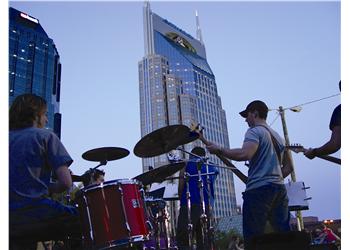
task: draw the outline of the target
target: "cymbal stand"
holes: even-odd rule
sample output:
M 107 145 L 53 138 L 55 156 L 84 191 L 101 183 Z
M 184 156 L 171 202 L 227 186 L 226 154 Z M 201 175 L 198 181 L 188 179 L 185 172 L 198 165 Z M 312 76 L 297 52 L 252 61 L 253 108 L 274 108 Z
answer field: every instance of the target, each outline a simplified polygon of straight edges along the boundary
M 204 199 L 204 194 L 203 190 L 204 188 L 201 171 L 203 160 L 200 156 L 200 161 L 197 162 L 198 180 L 197 182 L 198 188 L 200 192 L 200 207 L 201 211 L 200 218 L 201 231 L 202 239 L 203 246 L 205 246 L 206 241 L 207 242 L 206 238 L 208 233 L 207 231 L 208 225 L 207 227 L 208 220 L 206 212 L 205 200 Z
M 191 219 L 191 199 L 190 201 L 191 194 L 190 196 L 189 182 L 190 176 L 188 172 L 186 172 L 184 173 L 184 177 L 186 184 L 186 192 L 187 210 L 187 219 L 188 227 L 187 225 L 188 233 L 188 243 L 191 250 L 192 248 L 192 241 L 193 229 L 193 225 Z
M 101 163 L 95 167 L 89 169 L 83 176 L 84 178 L 83 183 L 84 187 L 86 187 L 91 184 L 92 177 L 95 172 L 95 170 L 101 166 L 105 165 L 107 164 L 107 160 L 103 160 L 99 162 Z
M 107 160 L 103 160 L 99 162 L 101 163 L 100 164 L 93 168 L 91 169 L 94 170 L 101 166 L 106 165 L 108 161 Z
M 202 157 L 192 153 L 193 152 L 188 152 L 184 150 L 180 147 L 176 149 L 179 150 L 192 156 L 195 158 L 199 159 L 197 162 L 198 182 L 197 180 L 198 186 L 198 188 L 200 192 L 200 210 L 201 208 L 200 220 L 202 240 L 203 246 L 209 241 L 207 239 L 208 235 L 208 220 L 206 212 L 206 208 L 205 204 L 203 188 L 204 187 L 203 183 L 201 170 L 202 166 L 206 162 L 208 158 L 206 157 Z M 188 180 L 187 182 L 187 189 L 189 193 L 189 187 Z M 192 242 L 190 246 L 192 250 Z
M 211 187 L 211 181 L 209 171 L 209 158 L 206 158 L 205 160 L 206 172 L 206 180 L 208 196 L 208 202 L 207 221 L 207 229 L 206 227 L 207 232 L 206 236 L 206 240 L 205 244 L 207 245 L 210 250 L 213 249 L 214 249 L 213 243 L 214 239 L 214 228 L 212 222 L 212 211 L 211 198 L 212 200 L 211 194 L 212 196 Z

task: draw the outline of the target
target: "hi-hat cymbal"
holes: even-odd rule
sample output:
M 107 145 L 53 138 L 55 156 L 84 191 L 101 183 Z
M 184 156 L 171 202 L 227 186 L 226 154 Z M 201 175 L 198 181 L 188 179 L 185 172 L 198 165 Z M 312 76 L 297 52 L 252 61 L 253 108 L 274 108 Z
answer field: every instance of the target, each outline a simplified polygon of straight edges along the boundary
M 120 159 L 125 157 L 129 155 L 129 151 L 127 149 L 116 147 L 100 147 L 102 148 L 97 148 L 87 151 L 86 152 L 82 154 L 82 158 L 89 161 L 94 161 L 98 162 L 109 161 Z
M 141 181 L 144 185 L 148 185 L 156 182 L 160 183 L 164 181 L 164 179 L 174 174 L 178 171 L 185 167 L 186 163 L 185 161 L 183 161 L 179 162 L 173 163 L 156 168 L 149 171 L 141 174 L 133 178 L 134 179 Z
M 156 130 L 145 136 L 137 143 L 134 149 L 134 154 L 139 157 L 152 157 L 160 155 L 168 152 L 172 150 L 177 148 L 178 146 L 186 144 L 198 139 L 199 136 L 198 133 L 192 132 L 187 126 L 183 125 L 170 125 Z

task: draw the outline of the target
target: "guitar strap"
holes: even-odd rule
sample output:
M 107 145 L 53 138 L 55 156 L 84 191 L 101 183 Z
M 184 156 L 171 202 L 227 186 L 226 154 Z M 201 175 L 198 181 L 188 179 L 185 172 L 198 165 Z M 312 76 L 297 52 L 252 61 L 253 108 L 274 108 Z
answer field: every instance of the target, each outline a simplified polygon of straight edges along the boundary
M 276 154 L 279 162 L 280 166 L 282 166 L 282 157 L 280 153 L 278 153 L 278 144 L 277 140 L 272 133 L 268 127 L 264 125 L 258 125 L 255 127 L 259 126 L 263 127 L 269 132 L 274 148 Z

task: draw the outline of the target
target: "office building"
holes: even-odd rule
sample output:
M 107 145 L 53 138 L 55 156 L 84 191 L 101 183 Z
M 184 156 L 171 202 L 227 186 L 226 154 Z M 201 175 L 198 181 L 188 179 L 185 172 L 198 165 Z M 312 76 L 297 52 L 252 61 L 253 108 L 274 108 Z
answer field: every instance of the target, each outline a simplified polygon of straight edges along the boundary
M 61 130 L 61 115 L 59 111 L 61 82 L 61 68 L 60 57 L 53 41 L 47 34 L 37 19 L 27 14 L 10 7 L 9 12 L 9 105 L 11 105 L 14 99 L 19 95 L 27 93 L 32 93 L 42 97 L 47 101 L 48 111 L 48 121 L 47 128 L 53 130 L 60 138 Z
M 221 100 L 218 94 L 215 76 L 207 61 L 205 47 L 200 28 L 198 15 L 196 15 L 197 34 L 195 38 L 169 21 L 159 16 L 151 11 L 149 2 L 145 2 L 144 9 L 144 37 L 145 55 L 138 65 L 139 77 L 140 107 L 141 133 L 142 137 L 158 129 L 169 125 L 182 124 L 189 126 L 199 123 L 205 128 L 205 138 L 225 147 L 229 147 L 229 143 L 225 112 L 222 107 Z M 233 175 L 231 171 L 223 168 L 219 168 L 219 175 L 216 182 L 216 200 L 214 208 L 214 214 L 216 218 L 231 216 L 236 214 L 236 201 Z M 169 163 L 167 153 L 156 157 L 142 159 L 143 167 L 143 172 L 148 171 L 150 167 L 155 168 Z M 183 146 L 186 151 L 190 151 L 194 145 L 203 145 L 198 140 Z M 210 155 L 210 161 L 222 166 L 221 161 L 216 157 Z M 188 155 L 180 153 L 181 157 L 188 158 Z

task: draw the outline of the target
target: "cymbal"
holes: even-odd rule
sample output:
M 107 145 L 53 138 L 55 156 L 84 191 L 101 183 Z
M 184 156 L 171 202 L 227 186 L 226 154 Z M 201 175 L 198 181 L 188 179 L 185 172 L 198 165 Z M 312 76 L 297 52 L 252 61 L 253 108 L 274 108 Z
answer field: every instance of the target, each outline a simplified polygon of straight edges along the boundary
M 192 132 L 187 126 L 183 125 L 171 125 L 159 129 L 152 132 L 145 136 L 138 142 L 134 148 L 134 154 L 139 157 L 152 157 L 160 155 L 168 152 L 172 150 L 177 148 L 178 146 L 186 144 L 191 142 L 199 138 L 198 133 Z
M 129 155 L 129 151 L 127 149 L 116 147 L 100 147 L 102 148 L 97 148 L 87 151 L 86 152 L 82 154 L 82 158 L 89 161 L 95 161 L 99 162 L 106 161 L 110 161 L 120 159 L 125 157 Z
M 164 181 L 164 179 L 174 174 L 178 171 L 185 167 L 186 163 L 185 161 L 181 161 L 181 162 L 172 163 L 167 165 L 162 166 L 149 171 L 141 174 L 133 178 L 143 183 L 143 185 L 148 185 L 153 183 L 156 182 L 160 183 Z

